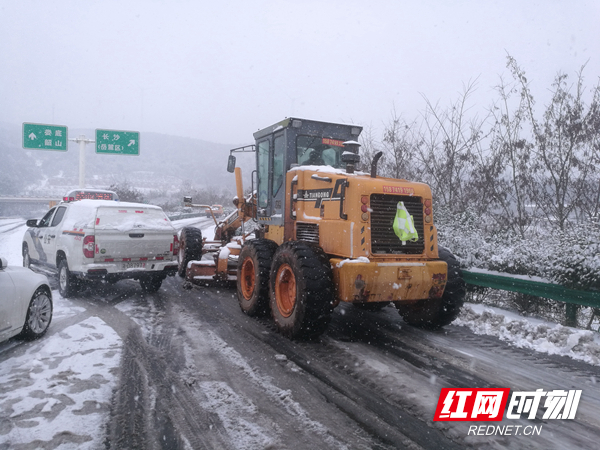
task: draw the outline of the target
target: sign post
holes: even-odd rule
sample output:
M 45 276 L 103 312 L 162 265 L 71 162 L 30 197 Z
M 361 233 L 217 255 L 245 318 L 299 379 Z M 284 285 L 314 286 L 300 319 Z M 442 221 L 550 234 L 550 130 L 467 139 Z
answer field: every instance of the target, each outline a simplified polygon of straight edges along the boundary
M 101 154 L 138 155 L 140 150 L 140 136 L 139 132 L 114 130 L 96 129 L 96 153 Z
M 45 124 L 23 123 L 23 132 L 22 136 L 24 149 L 48 150 L 61 151 L 67 151 L 68 131 L 67 126 Z
M 77 138 L 69 140 L 79 143 L 79 188 L 85 188 L 85 147 L 87 143 L 94 143 L 93 140 L 86 139 L 86 135 L 81 135 Z

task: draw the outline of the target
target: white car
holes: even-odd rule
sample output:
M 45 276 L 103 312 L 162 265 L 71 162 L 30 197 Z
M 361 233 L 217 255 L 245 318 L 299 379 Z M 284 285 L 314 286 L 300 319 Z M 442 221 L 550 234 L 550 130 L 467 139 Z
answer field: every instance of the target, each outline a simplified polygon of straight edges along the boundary
M 51 322 L 53 310 L 52 296 L 50 287 L 47 278 L 43 275 L 34 272 L 30 269 L 16 266 L 8 266 L 6 258 L 0 258 L 0 342 L 20 334 L 25 339 L 37 339 L 45 334 Z

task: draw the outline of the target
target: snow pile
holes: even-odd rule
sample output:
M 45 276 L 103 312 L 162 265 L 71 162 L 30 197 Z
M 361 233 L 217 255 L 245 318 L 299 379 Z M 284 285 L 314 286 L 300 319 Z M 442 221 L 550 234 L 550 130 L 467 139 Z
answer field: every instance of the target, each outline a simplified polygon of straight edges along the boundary
M 343 260 L 336 264 L 336 268 L 341 268 L 344 264 L 361 263 L 370 263 L 370 260 L 366 257 L 362 256 L 355 259 L 347 259 Z
M 600 336 L 596 333 L 563 326 L 532 318 L 524 319 L 516 314 L 496 308 L 492 308 L 477 304 L 465 304 L 459 316 L 453 323 L 454 325 L 465 326 L 472 330 L 475 334 L 495 336 L 520 348 L 525 348 L 548 354 L 566 356 L 595 365 L 600 365 Z

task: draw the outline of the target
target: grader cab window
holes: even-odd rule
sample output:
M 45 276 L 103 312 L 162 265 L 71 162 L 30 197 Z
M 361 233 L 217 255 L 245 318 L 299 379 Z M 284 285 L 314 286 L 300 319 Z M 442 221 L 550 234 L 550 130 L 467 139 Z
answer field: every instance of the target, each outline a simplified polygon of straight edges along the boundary
M 297 153 L 297 162 L 301 165 L 328 165 L 337 168 L 341 168 L 341 155 L 344 151 L 343 142 L 344 141 L 330 138 L 325 138 L 318 136 L 299 136 L 297 139 L 296 149 Z
M 269 188 L 268 190 L 269 176 L 269 139 L 258 143 L 258 206 L 262 208 L 266 208 L 269 200 L 268 196 Z
M 282 184 L 284 176 L 284 167 L 285 145 L 285 141 L 283 136 L 277 136 L 274 140 L 274 148 L 273 171 L 273 180 L 272 193 L 273 197 L 277 194 Z

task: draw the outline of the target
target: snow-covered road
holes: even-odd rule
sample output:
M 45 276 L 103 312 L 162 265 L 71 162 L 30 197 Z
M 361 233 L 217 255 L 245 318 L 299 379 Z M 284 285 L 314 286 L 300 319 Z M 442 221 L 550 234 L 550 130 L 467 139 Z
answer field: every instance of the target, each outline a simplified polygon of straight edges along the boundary
M 405 325 L 391 306 L 378 313 L 363 312 L 343 304 L 336 312 L 329 332 L 317 343 L 293 343 L 278 335 L 267 320 L 250 319 L 239 312 L 233 289 L 222 287 L 195 288 L 191 291 L 181 290 L 181 279 L 169 279 L 158 294 L 144 295 L 136 282 L 124 280 L 113 287 L 102 286 L 75 299 L 65 300 L 54 289 L 55 315 L 48 334 L 40 340 L 29 343 L 14 339 L 0 343 L 0 449 L 69 448 L 366 448 L 585 448 L 600 431 L 600 394 L 596 384 L 600 373 L 600 346 L 595 333 L 571 329 L 479 305 L 468 305 L 455 323 L 441 332 L 426 332 Z M 545 421 L 542 436 L 501 437 L 467 436 L 467 423 L 431 422 L 441 387 L 508 387 L 512 389 L 579 389 L 583 391 L 576 421 Z M 0 219 L 0 254 L 16 266 L 21 264 L 20 246 L 25 227 L 22 220 Z M 178 227 L 194 222 L 187 218 Z

